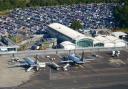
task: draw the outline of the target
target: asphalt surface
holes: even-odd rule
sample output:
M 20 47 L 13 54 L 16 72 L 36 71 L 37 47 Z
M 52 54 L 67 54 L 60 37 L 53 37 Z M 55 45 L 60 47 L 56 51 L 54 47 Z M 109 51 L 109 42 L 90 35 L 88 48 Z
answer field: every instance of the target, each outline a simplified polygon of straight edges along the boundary
M 45 69 L 40 70 L 42 71 L 37 72 L 32 76 L 30 80 L 20 85 L 20 86 L 8 88 L 0 88 L 1 89 L 128 89 L 128 52 L 122 51 L 121 50 L 121 54 L 119 58 L 115 57 L 116 58 L 111 57 L 111 56 L 110 52 L 96 52 L 94 53 L 100 56 L 96 57 L 96 60 L 90 62 L 80 66 L 72 67 L 67 71 L 57 71 L 52 69 L 48 67 Z M 115 61 L 118 59 L 124 62 L 123 64 L 122 62 L 117 64 L 115 63 L 117 62 L 111 64 L 109 61 L 109 60 L 114 59 Z M 51 57 L 55 57 L 56 58 L 55 62 L 57 62 L 61 59 L 60 58 L 54 55 L 51 55 Z M 85 53 L 85 55 L 91 55 L 91 53 Z

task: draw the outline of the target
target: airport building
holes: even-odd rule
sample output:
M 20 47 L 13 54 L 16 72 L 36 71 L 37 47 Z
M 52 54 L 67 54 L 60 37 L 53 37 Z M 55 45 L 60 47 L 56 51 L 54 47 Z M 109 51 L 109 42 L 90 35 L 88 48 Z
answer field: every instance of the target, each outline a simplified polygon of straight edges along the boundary
M 50 35 L 55 38 L 56 37 L 58 39 L 60 43 L 65 41 L 69 41 L 74 44 L 75 44 L 75 47 L 122 47 L 126 46 L 126 45 L 125 41 L 119 39 L 119 38 L 109 35 L 108 37 L 107 35 L 105 36 L 99 35 L 95 37 L 87 36 L 72 29 L 61 24 L 57 23 L 53 23 L 47 26 L 50 28 L 47 30 Z
M 18 48 L 20 47 L 18 46 L 8 38 L 6 37 L 1 36 L 0 39 L 0 54 L 5 54 L 12 53 L 16 53 Z
M 49 25 L 48 33 L 52 35 L 50 36 L 57 37 L 58 38 L 60 43 L 64 41 L 69 41 L 75 44 L 76 46 L 81 47 L 93 47 L 93 38 L 88 36 L 86 36 L 76 31 L 61 24 L 57 23 L 53 23 Z

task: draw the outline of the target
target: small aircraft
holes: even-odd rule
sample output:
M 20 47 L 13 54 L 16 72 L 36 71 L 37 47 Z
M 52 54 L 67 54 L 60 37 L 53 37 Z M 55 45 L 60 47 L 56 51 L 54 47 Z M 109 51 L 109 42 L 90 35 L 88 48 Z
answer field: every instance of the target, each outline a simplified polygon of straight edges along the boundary
M 32 69 L 36 69 L 37 72 L 39 69 L 39 68 L 44 67 L 46 67 L 46 63 L 48 62 L 40 62 L 37 60 L 33 60 L 32 58 L 28 57 L 23 59 L 25 60 L 18 63 L 19 64 L 14 64 L 13 68 L 14 67 L 19 67 L 17 66 L 21 67 L 19 66 L 23 67 L 27 67 L 27 71 L 26 69 L 27 72 L 31 70 Z

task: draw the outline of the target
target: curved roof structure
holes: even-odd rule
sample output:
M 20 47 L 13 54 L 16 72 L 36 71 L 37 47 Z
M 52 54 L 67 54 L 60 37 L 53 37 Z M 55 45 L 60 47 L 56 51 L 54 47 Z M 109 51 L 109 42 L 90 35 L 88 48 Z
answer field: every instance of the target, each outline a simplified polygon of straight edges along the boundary
M 96 40 L 102 43 L 104 43 L 104 47 L 121 47 L 126 46 L 126 43 L 122 40 L 118 39 L 117 37 L 111 36 L 98 36 L 94 38 L 96 39 Z M 96 43 L 95 40 L 94 43 Z
M 119 36 L 126 36 L 127 34 L 123 32 L 112 32 L 112 35 L 119 38 Z
M 55 30 L 60 33 L 65 35 L 70 38 L 74 40 L 79 40 L 84 38 L 88 38 L 93 39 L 92 37 L 88 37 L 70 28 L 61 24 L 57 23 L 53 23 L 47 26 L 49 26 L 49 27 Z
M 74 44 L 69 41 L 65 41 L 61 43 L 60 43 L 64 48 L 66 50 L 71 50 L 75 49 L 75 44 Z
M 125 46 L 125 42 L 121 40 L 116 37 L 112 36 L 100 36 L 102 35 L 97 36 L 94 38 L 89 36 L 85 36 L 85 35 L 78 32 L 68 27 L 58 23 L 54 23 L 47 25 L 52 29 L 70 38 L 71 38 L 71 39 L 76 41 L 77 46 L 82 47 L 92 47 L 96 44 L 103 44 L 105 48 L 106 47 L 121 47 Z

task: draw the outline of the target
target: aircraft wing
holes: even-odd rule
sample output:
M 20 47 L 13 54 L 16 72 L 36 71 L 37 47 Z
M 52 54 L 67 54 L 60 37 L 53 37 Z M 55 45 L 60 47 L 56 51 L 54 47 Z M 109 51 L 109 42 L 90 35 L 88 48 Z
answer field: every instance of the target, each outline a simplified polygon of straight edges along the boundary
M 72 63 L 74 61 L 70 60 L 66 60 L 68 61 L 61 61 L 61 63 Z
M 27 63 L 16 63 L 18 64 L 14 64 L 14 66 L 24 66 L 29 64 Z
M 75 63 L 82 64 L 83 64 L 87 62 L 90 62 L 90 60 L 85 60 L 81 61 Z

